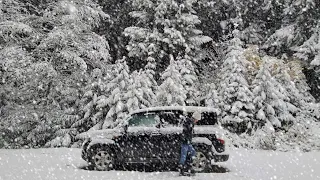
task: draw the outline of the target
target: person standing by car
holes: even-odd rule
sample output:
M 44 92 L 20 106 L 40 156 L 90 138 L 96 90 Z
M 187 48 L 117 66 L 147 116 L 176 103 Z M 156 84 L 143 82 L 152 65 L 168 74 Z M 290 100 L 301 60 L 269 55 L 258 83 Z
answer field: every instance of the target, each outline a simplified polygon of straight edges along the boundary
M 196 152 L 192 145 L 192 141 L 194 125 L 201 119 L 201 113 L 197 112 L 194 112 L 191 118 L 187 117 L 184 118 L 183 123 L 182 141 L 180 158 L 179 165 L 180 176 L 181 175 L 185 175 L 186 170 L 187 171 L 190 171 L 190 173 L 194 174 L 194 170 L 190 168 L 193 160 L 196 154 Z M 187 164 L 186 163 L 188 153 L 190 153 L 191 157 L 191 161 L 189 165 Z

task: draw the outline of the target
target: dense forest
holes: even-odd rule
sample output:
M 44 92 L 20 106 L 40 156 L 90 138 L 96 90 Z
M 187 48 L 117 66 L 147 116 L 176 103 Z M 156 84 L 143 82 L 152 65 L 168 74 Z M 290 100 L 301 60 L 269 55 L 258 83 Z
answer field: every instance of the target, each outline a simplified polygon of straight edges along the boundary
M 232 145 L 251 148 L 280 149 L 300 148 L 307 151 L 316 148 L 320 149 L 319 136 L 314 135 L 315 126 L 320 120 L 320 1 L 314 0 L 126 0 L 0 0 L 0 148 L 15 148 L 77 146 L 80 142 L 74 138 L 80 133 L 96 129 L 112 128 L 124 119 L 131 111 L 141 108 L 166 105 L 190 105 L 209 106 L 219 109 L 219 124 L 226 131 Z

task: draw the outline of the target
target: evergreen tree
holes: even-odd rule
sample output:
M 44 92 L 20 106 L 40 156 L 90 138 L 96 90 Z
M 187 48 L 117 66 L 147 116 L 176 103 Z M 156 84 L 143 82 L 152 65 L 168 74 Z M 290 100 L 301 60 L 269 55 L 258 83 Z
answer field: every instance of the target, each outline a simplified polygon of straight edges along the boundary
M 310 38 L 306 41 L 300 46 L 295 48 L 294 49 L 296 53 L 294 54 L 297 58 L 310 62 L 311 67 L 312 66 L 319 67 L 320 65 L 320 20 L 318 24 L 314 29 L 313 27 L 313 33 Z
M 186 97 L 187 95 L 186 104 L 189 105 L 195 105 L 199 104 L 200 92 L 200 84 L 199 79 L 194 66 L 191 60 L 187 58 L 189 57 L 187 56 L 183 57 L 178 57 L 177 62 L 178 66 L 178 70 L 181 75 L 182 84 L 184 88 L 186 91 Z
M 300 46 L 292 48 L 295 52 L 294 56 L 305 62 L 306 62 L 310 65 L 308 67 L 314 71 L 313 76 L 307 77 L 312 80 L 312 78 L 316 79 L 316 81 L 311 82 L 310 85 L 314 91 L 313 95 L 318 99 L 319 99 L 319 93 L 316 93 L 319 91 L 320 73 L 320 25 L 320 21 L 319 21 L 316 27 L 313 28 L 311 37 L 307 40 Z
M 124 96 L 127 100 L 126 101 L 126 105 L 129 113 L 130 112 L 139 109 L 150 107 L 154 105 L 156 98 L 155 94 L 153 91 L 153 82 L 151 82 L 147 76 L 146 72 L 144 72 L 140 71 L 140 72 L 135 71 L 130 75 L 132 80 L 132 81 L 128 88 L 127 94 L 126 92 Z
M 270 36 L 267 40 L 263 47 L 263 48 L 268 50 L 268 52 L 273 54 L 278 55 L 287 52 L 289 47 L 291 47 L 296 43 L 295 40 L 295 28 L 296 28 L 294 24 L 289 24 L 291 25 L 284 25 L 279 29 L 275 31 L 275 33 Z
M 314 102 L 315 100 L 315 99 L 310 93 L 311 88 L 308 86 L 306 75 L 302 72 L 304 71 L 303 62 L 302 62 L 299 60 L 294 60 L 287 62 L 288 69 L 288 73 L 292 82 L 294 83 L 296 87 L 299 92 L 304 98 L 306 102 Z
M 0 73 L 1 83 L 1 88 L 4 94 L 11 95 L 7 97 L 9 101 L 17 103 L 28 102 L 32 102 L 32 93 L 21 91 L 21 89 L 25 89 L 26 83 L 30 82 L 33 85 L 32 81 L 28 81 L 29 79 L 31 68 L 34 65 L 32 64 L 33 58 L 21 47 L 17 46 L 9 47 L 4 48 L 0 50 L 0 57 L 1 61 L 0 65 L 1 75 Z
M 182 78 L 180 73 L 178 70 L 178 62 L 175 62 L 172 57 L 170 63 L 170 64 L 164 72 L 162 73 L 161 78 L 163 81 L 159 88 L 158 92 L 156 93 L 157 97 L 157 105 L 168 106 L 181 105 L 185 105 L 185 102 L 187 98 L 186 93 L 187 95 L 187 93 L 182 84 Z
M 204 100 L 205 100 L 203 105 L 216 108 L 217 109 L 220 111 L 221 111 L 221 106 L 222 98 L 219 94 L 217 90 L 217 87 L 215 83 L 207 83 L 209 84 L 205 84 L 203 88 L 204 90 L 203 94 Z
M 273 67 L 272 71 L 274 76 L 279 83 L 285 88 L 286 93 L 288 96 L 290 100 L 290 104 L 291 103 L 297 107 L 301 108 L 306 105 L 306 103 L 311 101 L 312 103 L 312 99 L 309 98 L 307 94 L 304 94 L 297 88 L 295 83 L 293 77 L 290 76 L 290 70 L 287 64 L 284 63 L 284 61 L 277 59 L 273 59 L 273 62 L 271 61 Z
M 161 1 L 159 0 L 145 1 L 133 0 L 133 6 L 138 10 L 131 12 L 131 16 L 138 20 L 137 26 L 129 27 L 125 29 L 124 34 L 130 38 L 129 44 L 127 46 L 128 56 L 134 59 L 142 61 L 145 64 L 150 64 L 147 66 L 155 67 L 160 73 L 169 63 L 170 55 L 173 55 L 176 60 L 179 55 L 183 57 L 188 56 L 187 59 L 196 59 L 199 52 L 200 45 L 207 42 L 211 41 L 211 38 L 202 35 L 202 31 L 198 30 L 196 27 L 200 22 L 193 9 L 192 4 L 196 1 L 192 0 L 181 1 L 169 0 Z M 156 80 L 158 79 L 156 75 Z
M 272 68 L 269 57 L 263 58 L 263 63 L 252 85 L 253 91 L 255 97 L 253 102 L 256 108 L 256 118 L 258 121 L 253 124 L 253 128 L 261 127 L 268 121 L 276 128 L 286 128 L 296 121 L 293 115 L 297 112 L 297 108 L 292 104 L 291 105 L 289 95 L 286 90 L 272 75 Z
M 248 75 L 247 67 L 250 66 L 250 62 L 246 60 L 244 55 L 244 51 L 241 40 L 238 38 L 239 32 L 235 30 L 233 33 L 234 37 L 229 43 L 229 47 L 227 51 L 226 58 L 222 66 L 220 76 L 220 81 L 218 87 L 218 94 L 222 97 L 223 105 L 222 109 L 223 115 L 222 124 L 226 126 L 231 126 L 231 131 L 240 133 L 245 132 L 251 125 L 250 120 L 252 119 L 254 110 L 253 101 L 253 94 L 249 88 L 248 79 L 247 81 Z
M 116 76 L 114 79 L 107 83 L 106 87 L 106 91 L 111 93 L 110 94 L 104 102 L 106 104 L 110 107 L 109 108 L 104 120 L 102 128 L 105 129 L 105 128 L 114 127 L 114 125 L 120 122 L 124 119 L 127 114 L 128 114 L 127 99 L 125 95 L 128 91 L 129 86 L 134 83 L 131 78 L 130 75 L 129 68 L 126 62 L 123 58 L 122 60 L 117 60 L 115 71 Z
M 84 132 L 90 129 L 95 130 L 101 129 L 104 121 L 104 118 L 109 109 L 109 105 L 107 102 L 108 96 L 109 98 L 110 93 L 107 89 L 107 85 L 112 79 L 116 77 L 115 72 L 116 74 L 114 65 L 108 65 L 107 68 L 108 70 L 104 73 L 99 69 L 95 69 L 91 74 L 90 80 L 84 90 L 83 96 L 81 97 L 79 111 L 80 117 L 77 121 L 72 124 L 71 128 L 77 128 L 78 132 Z
M 124 56 L 127 56 L 126 46 L 129 40 L 124 36 L 123 32 L 125 28 L 133 26 L 137 22 L 131 19 L 129 14 L 132 10 L 132 2 L 128 0 L 107 0 L 109 1 L 100 0 L 96 1 L 102 8 L 103 12 L 107 12 L 110 17 L 109 21 L 102 22 L 102 25 L 95 29 L 95 31 L 97 34 L 105 36 L 109 44 L 110 48 L 109 52 L 112 58 L 113 62 L 118 59 L 120 59 Z M 130 67 L 130 62 L 129 65 Z
M 312 29 L 316 27 L 317 22 L 320 18 L 319 13 L 319 8 L 316 8 L 320 5 L 318 1 L 310 0 L 283 0 L 282 5 L 282 14 L 279 16 L 282 17 L 281 26 L 269 37 L 264 46 L 265 49 L 267 49 L 269 54 L 274 55 L 281 55 L 284 53 L 291 54 L 291 49 L 304 43 L 311 35 Z
M 316 120 L 319 113 L 319 111 L 314 109 L 317 106 L 314 106 L 315 99 L 311 95 L 308 91 L 307 93 L 308 87 L 306 81 L 301 69 L 295 69 L 296 72 L 291 72 L 294 70 L 290 70 L 289 65 L 278 59 L 274 59 L 273 65 L 273 69 L 274 75 L 278 82 L 283 85 L 289 98 L 289 102 L 296 107 L 296 110 L 292 109 L 293 115 L 295 115 L 295 119 L 298 120 L 292 125 L 297 125 L 297 123 L 304 124 L 308 122 L 303 122 L 303 119 L 307 119 L 310 121 Z M 298 68 L 299 66 L 297 65 L 293 68 Z M 304 84 L 303 88 L 302 89 L 301 84 Z M 302 77 L 297 77 L 298 74 Z

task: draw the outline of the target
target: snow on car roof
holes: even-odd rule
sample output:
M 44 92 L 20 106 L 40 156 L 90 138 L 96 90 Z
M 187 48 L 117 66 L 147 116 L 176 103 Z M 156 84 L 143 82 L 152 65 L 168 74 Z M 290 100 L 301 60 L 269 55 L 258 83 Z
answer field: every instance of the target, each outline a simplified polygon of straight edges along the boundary
M 200 112 L 216 112 L 217 114 L 218 110 L 217 109 L 213 107 L 209 107 L 193 106 L 161 106 L 157 107 L 153 107 L 141 109 L 134 111 L 131 113 L 129 114 L 134 114 L 146 112 L 163 111 L 176 111 L 193 112 L 197 111 Z

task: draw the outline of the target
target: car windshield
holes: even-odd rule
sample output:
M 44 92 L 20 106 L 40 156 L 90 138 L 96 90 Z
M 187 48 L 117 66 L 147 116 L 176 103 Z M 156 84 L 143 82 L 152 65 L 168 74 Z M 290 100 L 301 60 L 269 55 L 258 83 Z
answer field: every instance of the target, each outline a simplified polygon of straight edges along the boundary
M 159 117 L 155 114 L 136 114 L 138 115 L 133 115 L 131 119 L 129 120 L 128 125 L 130 127 L 144 126 L 145 127 L 155 127 L 158 123 L 159 125 Z

